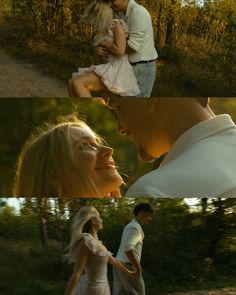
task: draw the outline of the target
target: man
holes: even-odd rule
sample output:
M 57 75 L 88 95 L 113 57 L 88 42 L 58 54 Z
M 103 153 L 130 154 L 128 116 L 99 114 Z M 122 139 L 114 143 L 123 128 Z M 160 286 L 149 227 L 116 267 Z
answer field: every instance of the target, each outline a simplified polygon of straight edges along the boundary
M 128 135 L 137 145 L 140 157 L 143 161 L 150 162 L 166 153 L 160 167 L 145 175 L 138 179 L 128 190 L 126 195 L 130 197 L 146 196 L 151 197 L 236 197 L 236 127 L 229 115 L 222 115 L 216 116 L 209 107 L 207 98 L 154 98 L 150 99 L 118 98 L 110 98 L 110 106 L 117 110 L 118 122 L 118 132 L 124 135 Z
M 120 246 L 116 258 L 127 267 L 136 270 L 137 274 L 137 278 L 133 278 L 122 272 L 115 269 L 114 270 L 113 295 L 145 295 L 145 286 L 144 281 L 142 277 L 142 268 L 140 264 L 144 234 L 142 226 L 146 224 L 150 221 L 154 211 L 149 203 L 140 203 L 134 207 L 133 213 L 135 217 L 130 223 L 126 225 L 123 231 Z
M 133 67 L 134 72 L 137 80 L 140 91 L 140 97 L 150 97 L 154 83 L 156 74 L 156 65 L 157 53 L 154 45 L 153 28 L 151 19 L 150 15 L 146 9 L 141 5 L 137 4 L 134 0 L 107 0 L 110 4 L 114 12 L 121 12 L 125 14 L 125 21 L 129 28 L 129 36 L 127 42 L 127 51 L 130 63 Z M 102 51 L 98 49 L 98 54 L 100 51 L 102 56 L 103 55 Z

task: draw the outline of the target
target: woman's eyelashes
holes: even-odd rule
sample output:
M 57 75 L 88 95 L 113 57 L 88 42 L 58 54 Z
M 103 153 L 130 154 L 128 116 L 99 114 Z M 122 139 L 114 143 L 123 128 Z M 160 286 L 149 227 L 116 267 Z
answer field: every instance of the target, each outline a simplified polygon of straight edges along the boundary
M 81 150 L 98 150 L 99 146 L 97 143 L 93 142 L 84 142 L 80 144 Z

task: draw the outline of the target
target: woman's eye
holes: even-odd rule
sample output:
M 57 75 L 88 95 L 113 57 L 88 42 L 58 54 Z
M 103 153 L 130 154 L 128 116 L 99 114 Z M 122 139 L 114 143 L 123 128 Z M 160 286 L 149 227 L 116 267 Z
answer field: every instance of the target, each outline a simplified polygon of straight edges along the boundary
M 94 143 L 83 143 L 83 147 L 87 149 L 96 150 L 97 150 L 98 146 Z

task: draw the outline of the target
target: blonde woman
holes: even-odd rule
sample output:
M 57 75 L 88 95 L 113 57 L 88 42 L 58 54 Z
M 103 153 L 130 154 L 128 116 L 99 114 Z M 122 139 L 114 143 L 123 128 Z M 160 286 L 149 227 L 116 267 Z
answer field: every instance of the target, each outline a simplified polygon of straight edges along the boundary
M 92 92 L 97 92 L 106 91 L 123 96 L 136 96 L 140 93 L 135 75 L 133 69 L 128 60 L 128 57 L 126 53 L 126 39 L 128 35 L 128 28 L 123 20 L 114 18 L 114 13 L 108 3 L 94 1 L 87 10 L 86 17 L 88 21 L 92 24 L 95 30 L 94 46 L 101 46 L 107 49 L 112 53 L 108 57 L 107 63 L 94 66 L 93 64 L 90 68 L 79 68 L 77 73 L 73 73 L 72 78 L 69 82 L 69 92 L 70 96 L 86 97 L 90 97 Z
M 69 281 L 66 292 L 66 295 L 110 295 L 110 290 L 107 275 L 107 264 L 110 263 L 116 268 L 128 274 L 133 277 L 136 277 L 136 273 L 126 268 L 115 258 L 112 255 L 98 238 L 97 234 L 103 227 L 102 220 L 98 212 L 95 207 L 86 206 L 81 208 L 74 218 L 71 229 L 71 240 L 68 249 L 68 253 L 66 256 L 69 262 L 74 263 L 74 271 Z
M 34 136 L 26 142 L 20 155 L 18 160 L 13 195 L 16 197 L 20 196 L 29 197 L 81 197 L 85 198 L 114 197 L 120 197 L 120 193 L 119 188 L 123 182 L 122 178 L 117 171 L 116 166 L 112 157 L 113 152 L 112 148 L 104 145 L 102 139 L 94 132 L 89 127 L 85 122 L 73 117 L 72 119 L 60 124 L 48 126 L 46 130 L 41 131 L 38 135 Z

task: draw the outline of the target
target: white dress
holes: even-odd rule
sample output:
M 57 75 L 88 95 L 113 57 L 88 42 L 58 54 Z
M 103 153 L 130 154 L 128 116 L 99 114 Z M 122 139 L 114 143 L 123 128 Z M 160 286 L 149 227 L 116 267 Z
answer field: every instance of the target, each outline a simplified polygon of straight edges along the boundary
M 97 65 L 93 65 L 89 68 L 78 68 L 78 72 L 72 74 L 72 78 L 78 77 L 78 76 L 82 75 L 87 72 L 93 71 L 99 76 L 100 76 L 104 84 L 109 91 L 113 93 L 117 94 L 121 96 L 137 96 L 140 92 L 134 72 L 132 67 L 129 62 L 127 54 L 120 57 L 110 54 L 108 63 Z M 107 35 L 103 37 L 105 41 L 106 40 L 113 42 L 114 38 L 113 33 L 113 27 L 115 23 L 120 23 L 122 26 L 126 34 L 126 38 L 128 35 L 128 27 L 124 21 L 120 19 L 113 19 L 111 23 L 108 26 L 107 31 Z
M 82 233 L 80 238 L 84 240 L 85 245 L 89 248 L 90 252 L 91 252 L 86 263 L 84 273 L 81 277 L 80 280 L 73 293 L 73 295 L 110 295 L 110 289 L 107 277 L 107 267 L 109 256 L 113 255 L 105 248 L 102 242 L 96 239 L 91 235 L 87 233 Z

